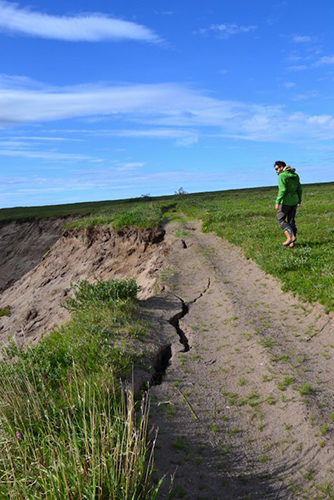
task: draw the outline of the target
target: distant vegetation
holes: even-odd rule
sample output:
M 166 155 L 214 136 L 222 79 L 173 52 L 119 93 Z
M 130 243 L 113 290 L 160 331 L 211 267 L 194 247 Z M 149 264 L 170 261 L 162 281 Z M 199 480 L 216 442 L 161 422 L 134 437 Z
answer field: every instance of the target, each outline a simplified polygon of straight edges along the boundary
M 127 208 L 122 207 L 115 208 L 115 207 L 105 210 L 101 213 L 93 214 L 87 217 L 81 218 L 66 225 L 67 228 L 86 228 L 104 225 L 110 225 L 116 229 L 134 227 L 142 229 L 150 228 L 155 229 L 162 223 L 164 210 L 163 206 L 156 203 L 149 203 L 129 204 Z
M 88 202 L 60 205 L 33 207 L 21 207 L 0 209 L 0 221 L 21 220 L 26 220 L 55 217 L 78 216 L 83 217 L 88 216 L 93 217 L 95 214 L 97 217 L 106 216 L 112 216 L 112 214 L 116 214 L 134 210 L 138 210 L 139 207 L 147 207 L 147 205 L 152 205 L 152 201 L 159 202 L 169 201 L 173 197 L 168 196 L 152 198 L 148 195 L 143 195 L 141 198 L 95 202 Z

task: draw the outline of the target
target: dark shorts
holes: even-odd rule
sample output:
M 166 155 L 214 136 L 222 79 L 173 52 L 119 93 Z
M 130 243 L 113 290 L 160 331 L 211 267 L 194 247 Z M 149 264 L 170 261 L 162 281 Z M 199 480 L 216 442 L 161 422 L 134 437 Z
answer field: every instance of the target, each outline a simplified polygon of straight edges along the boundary
M 291 228 L 294 233 L 296 232 L 296 227 L 295 220 L 297 205 L 291 206 L 286 205 L 282 204 L 283 205 L 279 205 L 279 208 L 276 215 L 276 219 L 280 227 L 284 230 L 288 228 Z

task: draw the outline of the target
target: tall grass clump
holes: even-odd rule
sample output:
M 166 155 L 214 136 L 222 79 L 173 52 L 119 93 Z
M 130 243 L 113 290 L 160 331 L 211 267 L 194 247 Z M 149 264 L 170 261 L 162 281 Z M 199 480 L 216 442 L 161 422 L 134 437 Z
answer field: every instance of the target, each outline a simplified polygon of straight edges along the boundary
M 135 358 L 141 355 L 133 290 L 127 295 L 123 292 L 130 282 L 119 282 L 120 293 L 104 299 L 98 290 L 95 295 L 96 301 L 78 300 L 70 305 L 72 317 L 68 324 L 55 330 L 34 345 L 23 350 L 12 345 L 3 349 L 0 371 L 0 498 L 17 499 L 105 499 L 124 500 L 156 498 L 160 483 L 153 485 L 151 478 L 156 435 L 148 432 L 149 401 L 145 392 L 141 401 L 136 402 L 132 386 L 122 381 L 130 372 Z M 81 286 L 79 282 L 76 298 L 80 295 Z M 111 289 L 115 292 L 116 282 L 112 282 Z M 102 288 L 99 281 L 97 289 Z
M 134 202 L 125 207 L 124 206 L 114 207 L 101 213 L 96 213 L 73 222 L 66 226 L 70 228 L 77 228 L 86 229 L 92 227 L 107 225 L 115 228 L 116 229 L 134 227 L 132 228 L 144 229 L 148 228 L 152 229 L 156 229 L 162 221 L 163 215 L 163 208 L 161 204 L 141 201 L 136 203 Z
M 143 204 L 136 206 L 130 210 L 119 212 L 115 217 L 111 225 L 116 228 L 129 227 L 135 227 L 143 229 L 148 228 L 154 229 L 158 227 L 162 220 L 162 209 L 160 205 L 149 203 L 151 204 Z

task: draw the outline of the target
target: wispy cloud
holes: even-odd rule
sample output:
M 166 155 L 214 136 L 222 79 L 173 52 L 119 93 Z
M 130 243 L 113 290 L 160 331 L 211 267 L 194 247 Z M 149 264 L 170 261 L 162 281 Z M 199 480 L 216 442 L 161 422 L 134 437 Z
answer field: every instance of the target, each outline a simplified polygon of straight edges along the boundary
M 120 172 L 129 171 L 133 171 L 141 168 L 144 167 L 145 163 L 143 162 L 128 162 L 124 163 L 118 163 L 118 166 L 114 169 Z
M 295 87 L 297 85 L 293 82 L 284 82 L 283 84 L 283 88 L 284 87 L 288 89 Z
M 154 32 L 146 27 L 136 23 L 114 18 L 101 13 L 81 14 L 74 16 L 55 16 L 43 13 L 37 12 L 27 8 L 22 8 L 17 4 L 4 0 L 0 0 L 0 31 L 8 32 L 16 34 L 36 37 L 76 42 L 81 41 L 92 42 L 126 40 L 132 40 L 159 43 L 161 40 Z
M 69 153 L 63 153 L 52 151 L 26 150 L 28 149 L 2 149 L 0 143 L 0 156 L 15 157 L 22 157 L 28 159 L 36 159 L 49 161 L 64 162 L 77 162 L 81 161 L 96 162 L 96 158 L 89 156 L 81 154 Z
M 177 145 L 182 146 L 189 146 L 198 142 L 199 133 L 189 130 L 170 128 L 156 128 L 154 129 L 143 129 L 139 130 L 133 129 L 120 130 L 110 131 L 110 135 L 121 137 L 143 138 L 160 139 L 175 139 Z
M 300 64 L 302 65 L 297 65 L 289 66 L 287 69 L 291 71 L 295 71 L 299 72 L 300 71 L 304 71 L 308 69 L 308 66 L 304 64 Z
M 314 98 L 318 97 L 319 94 L 318 93 L 316 90 L 312 90 L 310 91 L 298 94 L 293 97 L 294 100 L 298 101 L 314 99 Z
M 45 86 L 43 84 L 25 76 L 15 75 L 8 75 L 0 73 L 0 89 L 4 89 L 6 88 L 11 89 L 30 88 L 39 89 Z M 1 6 L 1 1 L 0 4 Z M 1 9 L 0 12 L 1 14 Z
M 316 62 L 315 62 L 314 66 L 317 67 L 327 65 L 333 65 L 334 63 L 334 55 L 330 56 L 326 56 L 322 57 Z
M 208 96 L 205 92 L 175 84 L 153 84 L 149 85 L 93 86 L 62 88 L 52 92 L 29 90 L 5 89 L 0 92 L 0 122 L 3 127 L 15 124 L 49 122 L 59 120 L 92 117 L 102 117 L 109 120 L 111 124 L 109 134 L 121 137 L 143 137 L 159 139 L 166 138 L 174 139 L 184 145 L 194 144 L 201 135 L 213 135 L 219 133 L 227 137 L 234 137 L 259 141 L 287 141 L 292 142 L 299 139 L 318 138 L 326 140 L 334 137 L 334 117 L 330 115 L 310 115 L 296 111 L 289 112 L 281 105 L 261 105 L 236 101 L 227 101 Z M 95 126 L 91 133 L 107 133 L 99 131 Z M 112 130 L 122 122 L 123 129 Z
M 214 24 L 207 28 L 200 29 L 199 31 L 195 32 L 195 34 L 199 34 L 204 35 L 213 32 L 220 38 L 226 39 L 230 37 L 230 36 L 253 32 L 257 29 L 257 26 L 253 25 L 244 26 L 233 23 L 231 24 L 224 23 L 222 24 Z
M 293 37 L 293 41 L 296 43 L 300 44 L 304 44 L 309 43 L 314 41 L 314 38 L 310 36 L 306 35 L 296 35 Z

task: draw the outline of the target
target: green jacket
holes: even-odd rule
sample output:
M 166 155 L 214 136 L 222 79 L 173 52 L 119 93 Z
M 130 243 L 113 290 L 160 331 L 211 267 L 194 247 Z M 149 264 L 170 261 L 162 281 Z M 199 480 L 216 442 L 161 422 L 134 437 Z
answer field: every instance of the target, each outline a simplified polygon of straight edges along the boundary
M 302 188 L 300 182 L 299 176 L 295 173 L 290 171 L 282 171 L 278 177 L 278 194 L 276 200 L 276 204 L 282 204 L 290 206 L 296 205 L 300 203 L 302 198 Z

